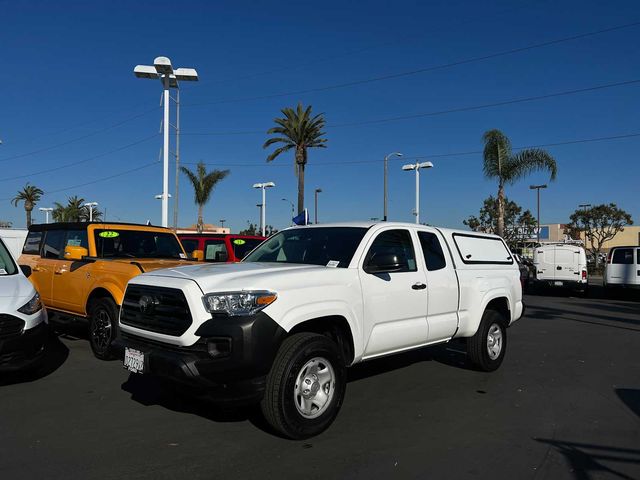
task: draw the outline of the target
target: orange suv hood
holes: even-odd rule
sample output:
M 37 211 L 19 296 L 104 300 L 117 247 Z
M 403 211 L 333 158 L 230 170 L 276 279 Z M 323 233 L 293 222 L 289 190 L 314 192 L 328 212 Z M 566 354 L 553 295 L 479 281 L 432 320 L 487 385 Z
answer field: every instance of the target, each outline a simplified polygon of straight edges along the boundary
M 118 263 L 134 264 L 140 266 L 144 272 L 148 272 L 160 269 L 197 264 L 199 262 L 193 261 L 166 259 L 130 258 L 122 258 L 122 259 L 113 260 Z

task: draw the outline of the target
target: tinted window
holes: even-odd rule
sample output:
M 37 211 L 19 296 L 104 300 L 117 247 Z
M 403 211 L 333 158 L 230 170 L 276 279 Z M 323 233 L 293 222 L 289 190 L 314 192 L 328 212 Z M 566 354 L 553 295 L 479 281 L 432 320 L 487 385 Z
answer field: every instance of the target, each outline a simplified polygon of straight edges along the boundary
M 634 260 L 633 249 L 615 249 L 613 254 L 612 263 L 615 264 L 633 264 Z
M 223 240 L 207 240 L 205 243 L 205 255 L 204 257 L 205 261 L 216 262 L 225 262 L 228 257 L 228 253 L 225 241 Z
M 415 254 L 410 234 L 408 230 L 390 230 L 382 233 L 377 236 L 370 248 L 365 261 L 365 266 L 374 255 L 389 254 L 396 255 L 401 258 L 405 258 L 407 262 L 407 267 L 399 272 L 417 271 L 416 265 Z
M 9 275 L 13 275 L 17 273 L 17 268 L 8 250 L 1 239 L 0 241 L 0 276 Z
M 180 240 L 183 246 L 185 251 L 190 255 L 193 251 L 198 249 L 198 247 L 199 241 L 195 239 L 182 239 Z
M 36 254 L 36 255 L 40 253 L 40 246 L 43 235 L 43 232 L 39 231 L 33 231 L 28 233 L 22 253 L 25 254 Z
M 61 258 L 64 248 L 64 241 L 67 233 L 63 230 L 51 230 L 46 232 L 42 252 L 42 258 L 57 259 Z
M 244 258 L 248 253 L 260 244 L 263 240 L 259 239 L 237 238 L 230 238 L 235 257 L 240 260 Z
M 434 233 L 420 231 L 418 235 L 423 253 L 424 254 L 427 270 L 432 271 L 438 270 L 444 268 L 446 264 L 445 256 L 440 243 L 437 237 Z
M 67 234 L 65 246 L 73 246 L 82 247 L 88 250 L 88 238 L 87 231 L 83 229 L 84 230 L 72 230 L 67 232 Z
M 132 258 L 166 258 L 175 259 L 186 258 L 181 245 L 174 234 L 161 232 L 129 230 L 122 229 L 108 230 L 96 229 L 94 233 L 97 253 L 98 257 L 109 258 L 121 257 Z
M 341 268 L 347 268 L 367 229 L 356 227 L 315 227 L 313 228 L 293 228 L 280 232 L 266 240 L 252 252 L 245 257 L 244 262 L 271 262 L 322 265 Z

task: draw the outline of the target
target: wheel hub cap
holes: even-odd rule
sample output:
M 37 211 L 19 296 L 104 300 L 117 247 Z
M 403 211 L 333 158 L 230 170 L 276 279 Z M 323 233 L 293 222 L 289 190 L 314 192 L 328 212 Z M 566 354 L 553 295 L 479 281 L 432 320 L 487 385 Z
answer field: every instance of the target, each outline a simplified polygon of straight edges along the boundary
M 495 323 L 490 326 L 487 337 L 487 349 L 490 359 L 494 360 L 499 357 L 502 349 L 503 341 L 503 336 L 501 328 Z
M 294 402 L 299 413 L 306 418 L 316 418 L 324 412 L 331 402 L 333 397 L 335 386 L 335 373 L 329 361 L 320 357 L 316 357 L 311 359 L 302 367 L 297 376 L 294 388 Z

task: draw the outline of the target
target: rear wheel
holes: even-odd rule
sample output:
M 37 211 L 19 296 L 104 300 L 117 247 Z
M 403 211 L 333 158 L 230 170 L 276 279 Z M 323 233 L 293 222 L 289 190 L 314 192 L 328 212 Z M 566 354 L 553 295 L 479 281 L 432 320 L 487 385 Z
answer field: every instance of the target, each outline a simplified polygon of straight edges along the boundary
M 267 379 L 266 391 L 261 406 L 264 417 L 273 428 L 285 436 L 294 439 L 304 439 L 318 434 L 327 429 L 335 419 L 342 404 L 346 388 L 346 370 L 342 356 L 335 342 L 326 336 L 310 333 L 299 333 L 287 338 L 282 344 Z
M 90 345 L 95 357 L 102 360 L 110 360 L 113 356 L 112 348 L 111 346 L 116 336 L 118 317 L 118 308 L 112 298 L 104 297 L 94 301 L 90 309 L 89 322 L 89 337 Z
M 478 330 L 474 336 L 468 339 L 467 346 L 467 353 L 472 363 L 479 369 L 487 372 L 496 370 L 501 364 L 504 358 L 506 351 L 507 343 L 506 322 L 503 316 L 499 312 L 492 310 L 485 310 Z

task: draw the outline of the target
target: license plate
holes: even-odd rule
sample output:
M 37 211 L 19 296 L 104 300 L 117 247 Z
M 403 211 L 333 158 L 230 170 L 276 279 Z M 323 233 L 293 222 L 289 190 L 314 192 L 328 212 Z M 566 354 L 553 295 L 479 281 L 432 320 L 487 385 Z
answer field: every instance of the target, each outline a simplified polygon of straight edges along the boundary
M 138 350 L 127 347 L 125 347 L 124 364 L 124 368 L 134 373 L 144 373 L 144 366 L 145 362 L 144 353 Z
M 555 281 L 554 284 L 556 286 L 563 286 L 563 282 L 561 281 Z

